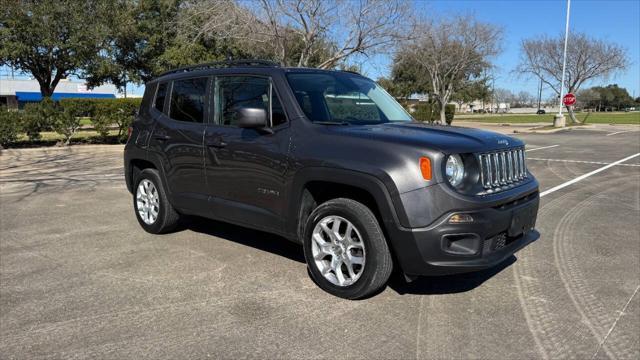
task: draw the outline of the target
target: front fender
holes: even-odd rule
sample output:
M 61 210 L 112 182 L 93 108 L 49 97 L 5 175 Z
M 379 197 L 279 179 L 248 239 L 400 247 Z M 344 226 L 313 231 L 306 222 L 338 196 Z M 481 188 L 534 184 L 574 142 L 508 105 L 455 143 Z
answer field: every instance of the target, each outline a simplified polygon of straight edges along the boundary
M 389 189 L 381 179 L 372 175 L 352 170 L 317 166 L 319 167 L 306 167 L 299 170 L 294 177 L 292 181 L 287 214 L 287 218 L 292 220 L 287 222 L 287 233 L 297 236 L 299 216 L 298 211 L 300 207 L 304 190 L 307 184 L 314 181 L 324 181 L 342 184 L 362 189 L 371 195 L 375 201 L 380 213 L 381 219 L 385 225 L 391 225 L 401 223 L 406 219 L 406 215 L 402 207 L 397 207 L 396 204 L 401 204 L 397 188 Z

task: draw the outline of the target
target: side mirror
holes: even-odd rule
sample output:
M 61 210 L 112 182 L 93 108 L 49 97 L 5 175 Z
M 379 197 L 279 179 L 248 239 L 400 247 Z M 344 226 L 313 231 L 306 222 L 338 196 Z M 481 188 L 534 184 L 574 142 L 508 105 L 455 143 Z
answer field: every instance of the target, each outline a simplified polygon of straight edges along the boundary
M 261 108 L 256 108 L 242 107 L 237 110 L 237 126 L 241 128 L 248 128 L 259 129 L 267 127 L 267 113 L 265 109 Z

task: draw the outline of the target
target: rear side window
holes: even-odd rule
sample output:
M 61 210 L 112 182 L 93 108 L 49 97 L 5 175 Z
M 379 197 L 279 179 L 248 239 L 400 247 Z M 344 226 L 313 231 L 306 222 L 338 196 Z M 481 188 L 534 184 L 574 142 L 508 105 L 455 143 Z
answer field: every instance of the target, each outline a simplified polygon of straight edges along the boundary
M 170 110 L 169 116 L 173 119 L 178 121 L 202 123 L 204 118 L 204 112 L 206 100 L 207 78 L 194 78 L 174 81 L 171 93 Z
M 242 107 L 259 108 L 265 109 L 271 116 L 270 121 L 271 126 L 277 126 L 281 124 L 286 123 L 287 119 L 284 109 L 275 91 L 272 87 L 270 79 L 261 77 L 239 76 L 231 76 L 217 78 L 217 91 L 218 95 L 216 107 L 218 116 L 217 122 L 222 125 L 236 126 L 237 122 L 237 110 Z
M 167 90 L 167 83 L 161 83 L 160 85 L 159 83 L 153 107 L 154 106 L 158 111 L 162 112 L 166 96 Z

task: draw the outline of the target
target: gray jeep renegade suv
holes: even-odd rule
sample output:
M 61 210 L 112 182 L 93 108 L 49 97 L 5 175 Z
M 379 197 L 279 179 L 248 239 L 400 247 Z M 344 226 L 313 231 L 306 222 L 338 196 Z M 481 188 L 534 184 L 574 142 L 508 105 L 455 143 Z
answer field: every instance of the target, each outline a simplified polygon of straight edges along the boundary
M 491 132 L 447 126 L 431 126 L 417 122 L 374 81 L 351 72 L 281 67 L 269 62 L 249 60 L 199 65 L 170 71 L 147 84 L 139 114 L 133 123 L 124 156 L 126 184 L 133 196 L 133 206 L 141 227 L 152 234 L 172 231 L 182 214 L 202 216 L 273 233 L 302 244 L 311 276 L 322 289 L 349 300 L 369 296 L 385 286 L 394 265 L 410 279 L 422 275 L 439 275 L 478 270 L 494 266 L 539 237 L 534 228 L 539 202 L 538 183 L 527 169 L 523 141 Z

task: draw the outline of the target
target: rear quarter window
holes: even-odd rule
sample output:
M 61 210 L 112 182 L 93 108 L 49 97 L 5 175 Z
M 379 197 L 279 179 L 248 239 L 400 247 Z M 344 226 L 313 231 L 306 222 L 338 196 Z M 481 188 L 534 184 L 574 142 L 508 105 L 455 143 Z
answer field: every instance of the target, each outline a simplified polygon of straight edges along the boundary
M 163 112 L 164 105 L 167 93 L 167 83 L 160 83 L 158 86 L 153 103 L 153 107 L 158 110 L 158 111 Z
M 204 77 L 202 78 L 194 78 L 174 81 L 172 86 L 169 116 L 174 120 L 188 122 L 202 123 L 204 119 L 204 114 L 206 101 L 207 83 L 208 79 Z

